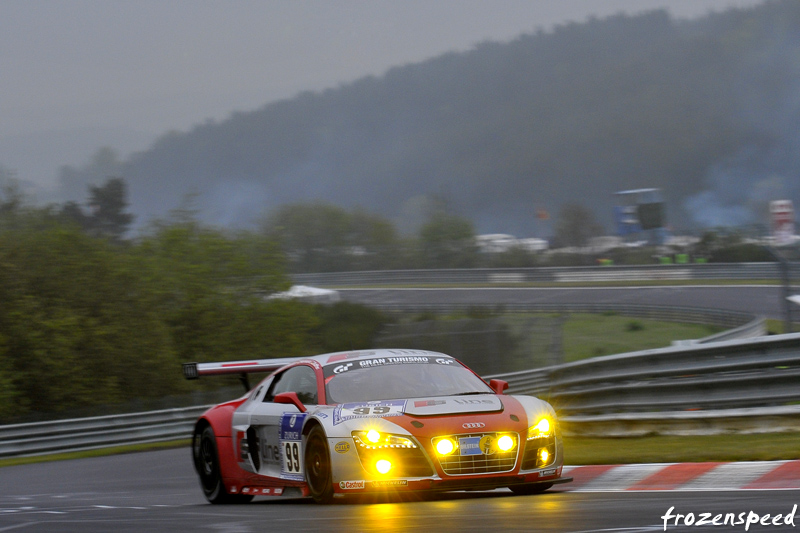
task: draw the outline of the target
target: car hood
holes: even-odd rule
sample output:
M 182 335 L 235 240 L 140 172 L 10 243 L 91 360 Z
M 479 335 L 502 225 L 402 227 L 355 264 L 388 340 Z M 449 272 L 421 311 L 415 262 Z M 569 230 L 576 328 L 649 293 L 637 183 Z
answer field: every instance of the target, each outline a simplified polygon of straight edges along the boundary
M 479 395 L 441 396 L 426 398 L 416 398 L 407 400 L 404 413 L 415 416 L 428 416 L 454 414 L 477 413 L 498 412 L 503 410 L 503 403 L 498 396 L 490 394 L 483 394 Z

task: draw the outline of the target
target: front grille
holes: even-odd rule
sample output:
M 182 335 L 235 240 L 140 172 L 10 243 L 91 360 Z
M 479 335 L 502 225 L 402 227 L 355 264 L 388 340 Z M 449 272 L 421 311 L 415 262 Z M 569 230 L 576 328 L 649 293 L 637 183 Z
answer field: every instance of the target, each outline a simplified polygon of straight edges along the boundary
M 464 475 L 477 474 L 500 473 L 511 471 L 515 467 L 518 451 L 518 445 L 506 453 L 498 451 L 488 455 L 483 453 L 477 454 L 463 454 L 460 449 L 449 455 L 443 456 L 438 456 L 439 463 L 443 471 L 449 475 Z M 476 434 L 452 436 L 455 440 L 466 439 L 480 439 L 487 436 L 495 438 L 503 433 L 485 433 Z

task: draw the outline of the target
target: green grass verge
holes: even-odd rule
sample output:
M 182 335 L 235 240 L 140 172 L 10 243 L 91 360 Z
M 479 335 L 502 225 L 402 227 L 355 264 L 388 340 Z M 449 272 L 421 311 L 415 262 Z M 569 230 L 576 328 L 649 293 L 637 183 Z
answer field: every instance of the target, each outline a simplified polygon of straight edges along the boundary
M 800 432 L 788 433 L 748 434 L 698 436 L 659 436 L 608 438 L 564 437 L 566 465 L 654 463 L 719 461 L 737 461 L 786 460 L 798 459 L 798 442 L 800 442 Z
M 175 448 L 184 447 L 188 449 L 191 444 L 191 439 L 184 439 L 174 441 L 122 446 L 57 454 L 41 455 L 26 457 L 16 457 L 0 459 L 0 468 L 4 467 L 65 460 L 107 456 Z
M 669 347 L 674 340 L 700 339 L 721 331 L 725 328 L 700 324 L 669 322 L 618 315 L 611 313 L 573 314 L 565 324 L 563 334 L 563 344 L 565 363 L 588 358 L 658 348 Z

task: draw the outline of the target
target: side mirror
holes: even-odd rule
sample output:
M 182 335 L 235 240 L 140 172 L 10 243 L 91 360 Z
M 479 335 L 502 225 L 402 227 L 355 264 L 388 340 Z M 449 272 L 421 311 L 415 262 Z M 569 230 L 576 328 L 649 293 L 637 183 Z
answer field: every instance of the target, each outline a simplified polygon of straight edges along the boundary
M 296 392 L 284 392 L 276 395 L 273 400 L 274 403 L 283 404 L 287 404 L 294 405 L 301 413 L 305 413 L 307 410 L 306 408 L 300 400 Z
M 502 395 L 506 389 L 508 389 L 509 385 L 507 381 L 496 379 L 492 379 L 489 384 L 491 388 L 497 393 L 495 394 Z

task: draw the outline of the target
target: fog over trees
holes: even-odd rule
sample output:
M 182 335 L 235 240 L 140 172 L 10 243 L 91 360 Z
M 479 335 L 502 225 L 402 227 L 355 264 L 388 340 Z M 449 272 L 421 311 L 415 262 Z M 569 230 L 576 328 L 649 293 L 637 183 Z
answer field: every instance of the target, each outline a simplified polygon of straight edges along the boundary
M 453 213 L 469 219 L 478 233 L 502 232 L 525 236 L 551 237 L 554 227 L 537 221 L 536 212 L 558 213 L 565 205 L 579 204 L 593 211 L 597 220 L 611 232 L 615 191 L 645 187 L 662 188 L 667 205 L 667 222 L 677 229 L 766 222 L 765 206 L 772 199 L 789 198 L 800 204 L 800 1 L 778 0 L 745 10 L 733 10 L 690 21 L 673 20 L 663 11 L 593 20 L 521 36 L 510 43 L 481 43 L 469 52 L 446 54 L 421 63 L 393 68 L 381 77 L 370 77 L 318 93 L 305 93 L 184 132 L 169 132 L 147 149 L 123 161 L 106 148 L 83 166 L 61 168 L 61 201 L 82 200 L 89 185 L 98 186 L 110 177 L 123 177 L 129 185 L 131 207 L 137 227 L 180 206 L 190 194 L 203 222 L 229 227 L 255 227 L 285 204 L 322 202 L 383 215 L 401 229 L 421 227 L 417 207 L 432 197 L 445 200 Z

